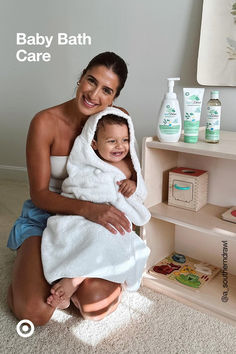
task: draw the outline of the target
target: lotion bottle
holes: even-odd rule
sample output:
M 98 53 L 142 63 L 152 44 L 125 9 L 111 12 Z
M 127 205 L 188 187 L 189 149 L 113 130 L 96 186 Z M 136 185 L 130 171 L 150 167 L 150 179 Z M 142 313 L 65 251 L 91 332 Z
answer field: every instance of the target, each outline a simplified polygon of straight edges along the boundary
M 179 78 L 168 78 L 168 92 L 166 93 L 160 109 L 158 124 L 157 131 L 157 136 L 160 142 L 178 142 L 179 138 L 180 138 L 182 125 L 181 119 L 181 115 L 179 105 L 177 98 L 176 93 L 173 92 L 174 85 L 174 81 L 181 79 Z
M 211 91 L 211 97 L 207 104 L 207 117 L 205 134 L 205 138 L 206 142 L 211 143 L 219 143 L 220 135 L 220 128 L 221 108 L 221 103 L 219 99 L 219 92 L 217 91 Z

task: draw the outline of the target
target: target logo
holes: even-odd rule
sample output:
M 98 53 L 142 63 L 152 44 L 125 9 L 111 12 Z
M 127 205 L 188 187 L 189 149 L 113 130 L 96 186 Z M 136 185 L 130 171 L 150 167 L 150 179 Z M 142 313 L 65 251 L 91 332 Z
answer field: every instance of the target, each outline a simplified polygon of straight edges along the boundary
M 19 336 L 26 338 L 31 336 L 34 332 L 34 325 L 30 320 L 24 319 L 17 323 L 16 330 Z

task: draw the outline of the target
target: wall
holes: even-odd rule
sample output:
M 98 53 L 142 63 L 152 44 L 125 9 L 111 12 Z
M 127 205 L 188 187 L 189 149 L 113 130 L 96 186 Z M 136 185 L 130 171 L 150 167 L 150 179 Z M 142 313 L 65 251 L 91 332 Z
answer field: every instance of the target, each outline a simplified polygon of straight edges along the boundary
M 25 167 L 25 141 L 29 124 L 35 113 L 47 107 L 52 106 L 72 98 L 74 94 L 77 80 L 82 70 L 90 59 L 100 52 L 108 50 L 117 52 L 128 63 L 129 73 L 127 84 L 116 103 L 126 108 L 134 119 L 137 138 L 140 145 L 143 136 L 155 135 L 158 111 L 166 88 L 166 77 L 180 76 L 182 81 L 175 86 L 182 107 L 182 87 L 197 86 L 196 72 L 202 5 L 202 0 L 98 0 L 72 0 L 68 2 L 57 0 L 35 2 L 28 0 L 1 2 L 0 12 L 4 15 L 0 24 L 1 44 L 0 126 L 0 165 Z M 92 45 L 76 46 L 58 46 L 55 41 L 49 49 L 53 59 L 49 62 L 29 63 L 21 63 L 16 60 L 16 32 L 24 32 L 31 36 L 38 32 L 45 35 L 55 35 L 59 32 L 65 32 L 72 35 L 85 32 L 92 37 Z M 223 106 L 222 129 L 236 131 L 236 119 L 235 88 L 220 88 L 220 96 Z M 32 51 L 48 51 L 39 46 L 25 49 Z M 206 88 L 204 106 L 209 97 L 210 88 Z M 203 111 L 202 124 L 205 117 Z

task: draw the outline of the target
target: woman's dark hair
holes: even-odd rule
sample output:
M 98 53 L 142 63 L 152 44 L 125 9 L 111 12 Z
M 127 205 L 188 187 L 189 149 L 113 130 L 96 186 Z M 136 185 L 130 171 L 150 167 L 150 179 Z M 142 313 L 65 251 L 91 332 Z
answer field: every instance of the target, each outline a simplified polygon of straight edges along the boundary
M 81 77 L 85 75 L 88 70 L 96 66 L 104 66 L 108 69 L 112 70 L 119 78 L 119 84 L 115 97 L 119 96 L 120 92 L 124 85 L 126 81 L 128 72 L 127 66 L 125 62 L 121 57 L 116 54 L 112 52 L 103 52 L 94 57 L 83 71 Z

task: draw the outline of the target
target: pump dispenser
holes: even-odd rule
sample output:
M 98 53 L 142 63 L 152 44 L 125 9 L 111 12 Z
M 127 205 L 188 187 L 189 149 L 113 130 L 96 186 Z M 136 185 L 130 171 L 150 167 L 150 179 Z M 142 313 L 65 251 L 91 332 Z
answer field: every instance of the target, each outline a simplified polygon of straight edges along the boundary
M 168 78 L 168 92 L 166 93 L 160 109 L 158 125 L 157 129 L 157 133 L 158 139 L 162 142 L 178 142 L 179 138 L 180 138 L 182 125 L 181 119 L 181 115 L 176 93 L 173 92 L 174 85 L 174 81 L 181 79 L 179 78 Z

